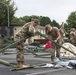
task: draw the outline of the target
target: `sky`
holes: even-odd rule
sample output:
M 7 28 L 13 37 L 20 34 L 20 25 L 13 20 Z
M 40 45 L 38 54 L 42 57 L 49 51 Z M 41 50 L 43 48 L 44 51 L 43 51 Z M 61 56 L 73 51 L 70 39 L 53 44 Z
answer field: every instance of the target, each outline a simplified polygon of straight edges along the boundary
M 15 14 L 16 17 L 22 17 L 28 15 L 29 16 L 33 15 L 42 16 L 48 17 L 52 20 L 50 21 L 54 20 L 60 24 L 63 22 L 66 22 L 67 19 L 71 12 L 72 12 L 76 11 L 76 0 L 12 0 L 14 1 L 16 6 L 18 9 Z

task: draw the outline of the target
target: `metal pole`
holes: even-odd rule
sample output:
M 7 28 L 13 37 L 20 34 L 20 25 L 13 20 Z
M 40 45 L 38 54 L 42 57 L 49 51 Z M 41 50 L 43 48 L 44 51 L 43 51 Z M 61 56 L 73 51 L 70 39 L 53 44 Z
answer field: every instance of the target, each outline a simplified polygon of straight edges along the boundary
M 8 28 L 9 26 L 9 8 L 7 4 L 7 8 L 8 12 L 7 10 L 8 14 L 7 12 L 8 18 Z
M 38 31 L 36 32 L 39 36 L 40 35 L 49 40 L 52 42 L 53 42 L 57 45 L 68 51 L 76 56 L 76 53 L 75 53 L 63 46 L 59 44 L 54 42 L 52 39 L 47 37 L 46 35 L 42 34 Z

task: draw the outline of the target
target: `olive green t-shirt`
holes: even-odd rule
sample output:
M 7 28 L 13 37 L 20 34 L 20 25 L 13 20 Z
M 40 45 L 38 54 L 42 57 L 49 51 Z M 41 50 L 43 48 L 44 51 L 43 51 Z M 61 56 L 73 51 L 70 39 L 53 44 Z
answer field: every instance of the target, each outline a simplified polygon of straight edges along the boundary
M 58 36 L 58 34 L 57 34 L 59 31 L 60 30 L 56 27 L 52 27 L 52 30 L 47 33 L 47 34 L 51 36 L 51 39 L 56 40 Z

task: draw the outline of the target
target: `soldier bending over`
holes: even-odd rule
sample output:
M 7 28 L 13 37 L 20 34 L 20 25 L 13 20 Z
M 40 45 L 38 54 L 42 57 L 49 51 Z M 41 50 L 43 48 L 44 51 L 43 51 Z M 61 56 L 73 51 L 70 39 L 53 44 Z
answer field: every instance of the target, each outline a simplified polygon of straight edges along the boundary
M 21 40 L 21 39 L 25 38 L 25 37 L 30 35 L 30 37 L 34 35 L 34 28 L 39 24 L 39 20 L 38 19 L 34 19 L 30 22 L 25 24 L 21 29 L 22 30 L 20 30 L 16 33 L 16 37 L 15 37 L 17 41 Z M 20 68 L 24 67 L 28 67 L 30 65 L 27 65 L 24 61 L 24 54 L 23 56 L 24 51 L 23 53 L 24 43 L 26 41 L 18 43 L 16 47 L 17 51 L 17 55 L 16 58 L 17 62 L 17 66 L 16 67 Z
M 52 27 L 50 24 L 45 26 L 46 33 L 49 39 L 50 37 L 53 41 L 52 43 L 51 41 L 51 46 L 50 50 L 51 54 L 51 63 L 54 63 L 55 52 L 56 50 L 56 57 L 60 58 L 60 47 L 56 44 L 54 43 L 58 43 L 59 44 L 60 43 L 61 45 L 62 41 L 60 41 L 61 37 L 60 33 L 57 27 Z

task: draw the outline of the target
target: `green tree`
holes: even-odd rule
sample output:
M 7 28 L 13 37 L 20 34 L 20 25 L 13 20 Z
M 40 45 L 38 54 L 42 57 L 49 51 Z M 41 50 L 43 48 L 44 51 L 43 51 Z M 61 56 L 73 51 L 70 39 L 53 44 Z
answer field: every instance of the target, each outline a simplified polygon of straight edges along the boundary
M 13 17 L 13 18 L 11 22 L 12 23 L 21 23 L 22 21 L 18 18 L 14 16 Z
M 57 23 L 54 19 L 51 23 L 52 26 L 59 27 L 59 23 Z
M 38 16 L 33 15 L 31 16 L 25 16 L 18 18 L 14 16 L 12 22 L 13 23 L 23 23 L 32 22 L 30 21 L 34 18 L 38 19 L 40 17 Z
M 64 23 L 64 28 L 68 34 L 70 32 L 70 28 L 68 24 L 66 23 Z
M 40 21 L 40 25 L 43 26 L 47 25 L 45 24 L 50 24 L 51 22 L 50 18 L 49 17 L 39 16 L 33 15 L 31 16 L 25 16 L 18 18 L 14 16 L 12 20 L 12 23 L 24 23 L 22 24 L 29 22 L 31 22 L 31 20 L 36 18 L 37 19 Z
M 72 11 L 70 15 L 69 15 L 67 20 L 66 20 L 69 27 L 69 28 L 73 27 L 76 28 L 76 11 L 73 12 Z
M 8 9 L 6 8 L 9 8 L 9 20 L 11 24 L 11 21 L 15 13 L 15 12 L 17 9 L 17 8 L 13 6 L 15 6 L 14 2 L 11 2 L 11 0 L 0 0 L 0 16 L 1 14 L 0 19 L 0 25 L 4 26 L 8 24 Z
M 49 17 L 42 17 L 40 21 L 40 25 L 43 26 L 44 26 L 51 23 L 51 21 Z

